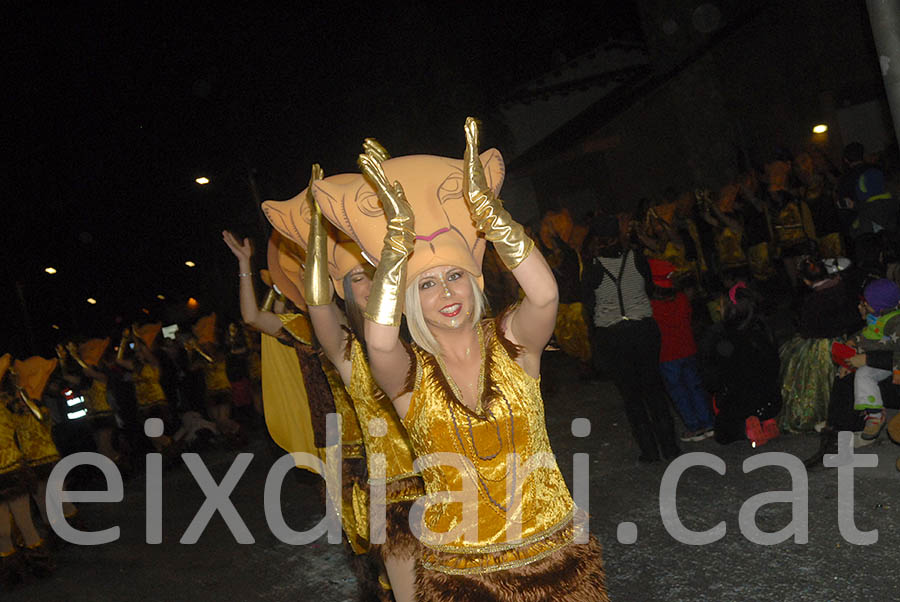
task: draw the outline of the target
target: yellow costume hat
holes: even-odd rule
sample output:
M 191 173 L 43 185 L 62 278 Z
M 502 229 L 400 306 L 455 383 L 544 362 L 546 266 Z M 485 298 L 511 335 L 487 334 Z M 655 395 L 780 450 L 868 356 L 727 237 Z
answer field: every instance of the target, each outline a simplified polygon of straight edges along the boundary
M 148 348 L 152 349 L 155 341 L 160 332 L 162 327 L 162 323 L 151 323 L 140 326 L 136 329 L 134 334 L 141 339 Z
M 299 245 L 275 230 L 270 236 L 267 251 L 267 260 L 271 282 L 266 284 L 275 286 L 300 309 L 305 310 L 307 306 L 302 290 L 303 268 L 305 261 L 305 252 Z
M 212 313 L 199 319 L 194 325 L 192 330 L 199 344 L 215 343 L 216 314 Z
M 18 375 L 19 384 L 25 391 L 30 399 L 40 400 L 51 375 L 58 365 L 58 359 L 54 358 L 49 360 L 39 356 L 34 356 L 23 361 L 15 360 L 14 365 L 16 371 Z
M 676 211 L 676 202 L 656 206 L 651 208 L 655 215 L 671 226 L 674 222 Z
M 263 211 L 275 229 L 296 244 L 301 250 L 303 260 L 300 264 L 300 275 L 296 282 L 302 282 L 302 271 L 305 264 L 305 253 L 307 246 L 310 221 L 310 210 L 307 198 L 308 187 L 294 197 L 285 201 L 267 201 L 262 204 Z M 344 299 L 343 280 L 347 273 L 365 261 L 359 248 L 352 239 L 329 223 L 325 223 L 328 234 L 327 248 L 329 272 L 336 294 Z
M 787 181 L 791 169 L 790 164 L 784 161 L 775 161 L 765 165 L 766 180 L 768 181 L 768 189 L 773 192 L 787 189 Z
M 476 230 L 463 195 L 463 160 L 427 155 L 393 157 L 381 163 L 388 182 L 400 182 L 414 214 L 416 240 L 414 252 L 409 256 L 407 282 L 412 282 L 424 271 L 440 265 L 453 265 L 464 269 L 481 280 L 481 265 L 485 247 L 485 240 Z M 368 262 L 376 266 L 382 251 L 387 224 L 374 188 L 359 174 L 341 174 L 316 181 L 313 185 L 313 194 L 325 217 L 356 242 Z M 500 152 L 494 148 L 480 154 L 487 181 L 495 196 L 499 196 L 505 173 L 505 166 Z
M 728 213 L 733 210 L 735 201 L 740 190 L 740 186 L 735 184 L 728 184 L 721 189 L 718 203 L 719 209 L 724 213 Z
M 0 380 L 2 380 L 6 373 L 11 363 L 11 355 L 8 353 L 0 357 Z
M 108 347 L 110 343 L 110 338 L 102 339 L 91 339 L 79 345 L 78 351 L 82 361 L 91 366 L 97 366 Z
M 259 274 L 260 278 L 267 287 L 271 288 L 273 284 L 272 275 L 268 269 L 261 269 Z

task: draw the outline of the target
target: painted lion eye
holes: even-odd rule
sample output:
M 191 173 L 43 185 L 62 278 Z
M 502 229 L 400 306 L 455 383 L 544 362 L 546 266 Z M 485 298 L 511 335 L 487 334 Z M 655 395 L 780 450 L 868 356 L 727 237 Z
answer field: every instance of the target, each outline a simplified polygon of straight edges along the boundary
M 462 272 L 453 272 L 449 274 L 447 280 L 450 281 L 454 281 L 462 277 Z
M 438 198 L 441 204 L 443 204 L 449 200 L 461 197 L 463 192 L 463 176 L 461 172 L 454 172 L 449 175 L 441 184 L 437 192 Z
M 430 288 L 435 285 L 433 280 L 427 280 L 422 282 L 421 282 L 419 286 L 420 290 L 424 290 Z
M 384 214 L 381 204 L 375 192 L 371 190 L 368 186 L 364 186 L 359 189 L 356 198 L 356 203 L 360 211 L 365 215 L 371 217 L 378 217 Z

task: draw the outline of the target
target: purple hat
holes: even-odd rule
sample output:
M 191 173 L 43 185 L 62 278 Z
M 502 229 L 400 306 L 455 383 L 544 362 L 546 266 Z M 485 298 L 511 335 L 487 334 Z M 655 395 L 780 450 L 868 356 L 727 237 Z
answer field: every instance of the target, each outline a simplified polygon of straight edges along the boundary
M 892 281 L 887 279 L 879 279 L 872 282 L 865 287 L 863 294 L 866 301 L 872 308 L 879 315 L 900 305 L 900 287 Z

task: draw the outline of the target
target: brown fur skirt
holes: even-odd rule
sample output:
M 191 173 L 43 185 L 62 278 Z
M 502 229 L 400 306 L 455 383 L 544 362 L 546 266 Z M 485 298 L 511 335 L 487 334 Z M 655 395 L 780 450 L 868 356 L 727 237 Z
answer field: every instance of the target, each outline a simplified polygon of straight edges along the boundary
M 34 491 L 35 482 L 35 478 L 32 472 L 23 465 L 21 468 L 16 469 L 0 474 L 0 503 L 10 501 L 29 494 Z
M 495 572 L 463 575 L 451 575 L 417 566 L 416 583 L 416 600 L 426 602 L 552 602 L 563 600 L 570 602 L 608 602 L 601 546 L 592 535 L 586 544 L 570 544 L 531 564 Z
M 409 523 L 409 516 L 410 510 L 416 499 L 424 494 L 424 485 L 421 477 L 416 476 L 407 478 L 388 484 L 386 488 L 386 498 L 388 502 L 385 511 L 385 538 L 383 544 L 371 544 L 369 551 L 383 564 L 385 558 L 397 558 L 404 559 L 419 557 L 421 544 L 411 531 Z M 370 525 L 373 520 L 370 516 Z

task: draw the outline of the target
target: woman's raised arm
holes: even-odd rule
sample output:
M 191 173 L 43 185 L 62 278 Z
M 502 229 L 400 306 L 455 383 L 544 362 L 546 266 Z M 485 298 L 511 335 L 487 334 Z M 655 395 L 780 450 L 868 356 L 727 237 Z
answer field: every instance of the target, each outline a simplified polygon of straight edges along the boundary
M 558 304 L 558 290 L 556 281 L 547 263 L 521 225 L 513 220 L 487 184 L 478 150 L 478 121 L 469 116 L 465 126 L 467 144 L 464 159 L 464 195 L 476 226 L 494 246 L 501 259 L 517 280 L 525 293 L 524 301 L 508 316 L 505 325 L 507 337 L 514 343 L 523 347 L 525 352 L 519 360 L 527 372 L 536 378 L 539 374 L 541 353 L 552 335 L 555 326 Z
M 267 311 L 261 311 L 258 307 L 252 279 L 252 269 L 251 265 L 252 247 L 249 239 L 245 238 L 240 243 L 235 236 L 228 231 L 222 231 L 224 241 L 239 261 L 239 283 L 240 306 L 242 319 L 245 323 L 254 327 L 265 333 L 275 336 L 281 330 L 282 324 L 277 315 Z
M 350 384 L 351 366 L 344 353 L 348 340 L 347 332 L 344 327 L 346 319 L 334 301 L 333 287 L 328 272 L 327 243 L 327 235 L 322 214 L 312 194 L 313 183 L 323 177 L 323 172 L 319 164 L 313 164 L 306 200 L 310 209 L 310 227 L 306 252 L 307 256 L 303 279 L 304 295 L 315 335 L 326 356 L 338 370 L 345 384 Z
M 382 253 L 375 274 L 365 314 L 365 333 L 370 365 L 375 380 L 386 394 L 395 401 L 395 407 L 401 417 L 405 416 L 408 405 L 408 396 L 397 399 L 404 390 L 410 366 L 411 358 L 400 340 L 399 331 L 402 309 L 402 299 L 406 286 L 407 260 L 415 245 L 414 220 L 412 210 L 399 183 L 390 184 L 387 180 L 381 165 L 382 157 L 368 148 L 359 158 L 359 165 L 363 174 L 373 185 L 382 204 L 387 221 L 387 226 Z

